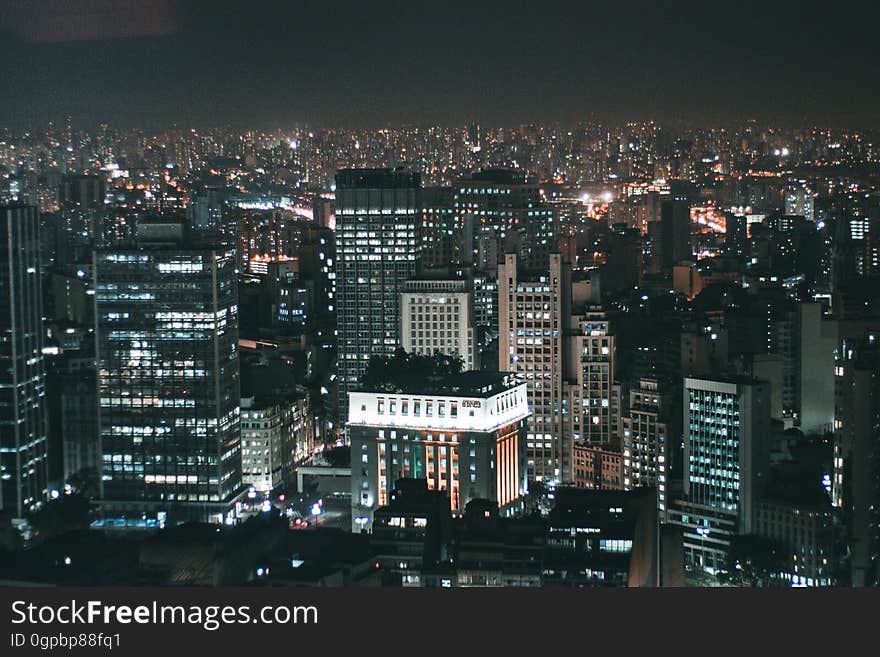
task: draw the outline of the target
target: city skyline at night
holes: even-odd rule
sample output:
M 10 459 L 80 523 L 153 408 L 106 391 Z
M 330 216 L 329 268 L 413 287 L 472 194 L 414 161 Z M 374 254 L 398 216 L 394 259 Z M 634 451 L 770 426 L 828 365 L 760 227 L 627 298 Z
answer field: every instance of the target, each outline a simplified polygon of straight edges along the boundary
M 676 3 L 540 5 L 536 3 L 270 2 L 0 0 L 0 217 L 4 222 L 0 292 L 0 585 L 243 588 L 551 588 L 878 587 L 880 583 L 880 90 L 876 78 L 878 10 L 840 3 L 817 10 L 795 3 Z

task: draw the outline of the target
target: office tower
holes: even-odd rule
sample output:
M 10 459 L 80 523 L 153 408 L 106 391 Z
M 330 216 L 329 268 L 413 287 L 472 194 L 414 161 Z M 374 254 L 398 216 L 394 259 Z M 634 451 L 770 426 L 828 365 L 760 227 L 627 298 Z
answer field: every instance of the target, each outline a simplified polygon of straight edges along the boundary
M 609 292 L 621 292 L 640 286 L 642 281 L 643 263 L 642 238 L 637 229 L 614 230 L 608 237 L 608 250 L 605 266 L 602 270 L 602 287 Z
M 454 190 L 454 208 L 456 225 L 467 235 L 473 235 L 472 257 L 462 252 L 462 259 L 473 264 L 479 269 L 492 273 L 496 271 L 501 254 L 514 251 L 525 269 L 539 269 L 545 267 L 548 256 L 558 250 L 559 229 L 557 212 L 545 199 L 541 188 L 536 184 L 526 182 L 525 174 L 519 171 L 491 169 L 475 174 L 470 178 L 459 180 Z
M 668 518 L 683 527 L 685 555 L 689 561 L 711 572 L 722 567 L 732 536 L 753 533 L 755 509 L 767 474 L 767 455 L 770 426 L 770 392 L 768 383 L 750 379 L 684 378 L 683 408 L 684 422 L 683 500 L 672 501 Z
M 61 207 L 69 207 L 96 208 L 104 205 L 107 188 L 107 183 L 104 177 L 92 175 L 65 175 L 59 188 L 58 200 Z
M 461 263 L 462 231 L 455 223 L 453 189 L 444 187 L 432 187 L 422 189 L 422 225 L 421 229 L 422 247 L 421 257 L 423 266 L 435 268 Z
M 45 374 L 42 350 L 43 344 L 42 305 L 40 270 L 39 218 L 37 208 L 23 205 L 0 206 L 0 229 L 3 239 L 0 249 L 0 356 L 4 364 L 0 373 L 0 509 L 21 519 L 26 512 L 39 506 L 45 498 L 48 474 L 46 414 L 45 409 Z
M 870 209 L 868 220 L 868 228 L 863 241 L 864 247 L 864 253 L 863 258 L 866 265 L 866 276 L 875 278 L 880 277 L 880 208 L 875 207 Z
M 336 292 L 336 248 L 334 232 L 326 228 L 317 228 L 304 231 L 296 256 L 298 260 L 300 278 L 313 290 L 314 312 L 314 325 L 328 329 L 336 327 Z
M 661 217 L 659 222 L 649 225 L 649 230 L 653 229 L 652 236 L 652 243 L 655 260 L 655 268 L 658 263 L 661 269 L 669 270 L 680 261 L 690 257 L 692 253 L 690 234 L 691 226 L 689 202 L 682 200 L 668 200 L 661 203 Z
M 656 488 L 658 496 L 658 508 L 663 518 L 668 504 L 669 480 L 673 438 L 667 423 L 670 418 L 669 397 L 661 389 L 660 383 L 655 379 L 642 378 L 639 382 L 639 386 L 630 390 L 628 414 L 623 418 L 623 484 L 625 489 L 651 486 Z
M 498 281 L 494 276 L 486 273 L 474 272 L 472 277 L 473 287 L 475 318 L 476 324 L 482 332 L 493 339 L 498 337 L 499 329 L 498 306 Z
M 334 199 L 321 196 L 315 196 L 312 202 L 313 221 L 318 226 L 332 230 L 335 230 L 336 225 L 335 216 L 335 203 Z
M 880 584 L 878 561 L 880 557 L 880 533 L 877 528 L 880 517 L 880 460 L 877 453 L 880 442 L 880 330 L 868 330 L 860 339 L 845 339 L 841 341 L 835 365 L 836 383 L 835 397 L 836 401 L 834 441 L 834 468 L 832 484 L 832 496 L 835 506 L 842 509 L 846 524 L 846 538 L 850 553 L 849 563 L 851 584 L 855 586 L 875 586 Z
M 728 251 L 732 254 L 742 256 L 745 252 L 748 240 L 748 217 L 743 213 L 726 213 L 726 226 L 725 245 Z
M 98 437 L 95 358 L 93 344 L 84 349 L 76 350 L 65 350 L 59 355 L 49 360 L 47 364 L 47 386 L 50 456 L 55 467 L 60 467 L 59 478 L 68 483 L 72 477 L 90 478 L 96 476 L 99 470 L 100 457 Z M 60 464 L 56 464 L 58 454 L 61 458 Z
M 139 225 L 136 242 L 95 252 L 99 432 L 101 443 L 102 497 L 105 519 L 131 526 L 160 526 L 170 517 L 216 522 L 227 519 L 241 490 L 240 411 L 237 292 L 234 249 L 201 242 L 187 235 L 183 223 L 145 222 Z
M 527 424 L 526 445 L 528 476 L 537 481 L 553 482 L 572 481 L 572 436 L 564 430 L 565 397 L 563 389 L 564 361 L 565 357 L 564 332 L 570 305 L 571 276 L 569 267 L 557 253 L 549 255 L 542 271 L 519 270 L 519 256 L 507 253 L 498 268 L 499 346 L 499 371 L 515 371 L 527 384 L 529 407 L 533 410 Z
M 397 580 L 396 584 L 406 587 L 425 586 L 425 572 L 440 563 L 447 563 L 452 526 L 449 497 L 446 491 L 429 488 L 427 480 L 422 479 L 401 479 L 394 483 L 386 505 L 379 508 L 374 512 L 370 545 L 375 551 L 375 562 Z
M 682 327 L 680 334 L 680 369 L 685 374 L 693 376 L 711 376 L 727 370 L 729 359 L 729 335 L 727 329 L 720 324 L 692 322 Z
M 473 295 L 467 280 L 440 280 L 422 279 L 406 281 L 403 286 L 401 296 L 401 346 L 408 352 L 431 355 L 437 352 L 460 357 L 463 362 L 463 369 L 468 371 L 478 369 L 478 354 L 476 350 L 475 321 Z
M 400 294 L 403 282 L 415 276 L 419 257 L 418 224 L 420 220 L 420 175 L 401 170 L 378 169 L 353 169 L 339 171 L 336 176 L 337 268 L 338 413 L 340 430 L 344 427 L 348 410 L 347 394 L 355 387 L 373 355 L 390 355 L 400 345 L 399 322 Z
M 480 498 L 495 501 L 504 513 L 512 509 L 526 489 L 526 473 L 523 464 L 523 432 L 529 411 L 525 384 L 512 373 L 465 372 L 442 380 L 385 392 L 370 390 L 350 392 L 347 430 L 351 440 L 352 468 L 352 528 L 370 528 L 374 508 L 388 505 L 390 489 L 398 479 L 426 479 L 430 490 L 447 491 L 451 511 L 460 512 L 471 499 Z
M 222 226 L 225 193 L 223 187 L 206 185 L 194 192 L 187 210 L 188 217 L 191 227 L 198 230 L 211 230 Z
M 85 262 L 88 256 L 92 240 L 102 237 L 106 228 L 105 224 L 107 216 L 105 201 L 107 184 L 105 178 L 98 176 L 83 176 L 77 175 L 64 177 L 59 189 L 58 200 L 61 230 L 57 238 L 59 242 L 56 255 L 56 263 L 61 265 Z
M 619 387 L 615 383 L 615 341 L 610 329 L 610 323 L 601 307 L 589 307 L 582 313 L 571 317 L 572 330 L 566 345 L 570 351 L 565 372 L 568 395 L 568 416 L 571 422 L 571 433 L 575 441 L 580 441 L 592 446 L 607 446 L 619 438 Z
M 799 404 L 799 419 L 801 431 L 805 434 L 820 434 L 833 430 L 834 412 L 834 379 L 832 375 L 834 368 L 834 356 L 837 339 L 838 322 L 824 317 L 821 303 L 799 303 L 798 308 L 800 329 L 799 386 L 800 395 Z

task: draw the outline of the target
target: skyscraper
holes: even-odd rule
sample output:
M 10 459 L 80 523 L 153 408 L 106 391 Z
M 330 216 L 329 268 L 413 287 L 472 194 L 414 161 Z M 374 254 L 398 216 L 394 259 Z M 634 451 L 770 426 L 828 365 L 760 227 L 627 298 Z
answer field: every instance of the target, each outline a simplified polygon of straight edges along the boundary
M 664 201 L 661 206 L 661 218 L 659 224 L 650 226 L 655 230 L 654 253 L 657 261 L 663 269 L 671 269 L 675 264 L 691 255 L 690 231 L 691 225 L 689 201 L 675 199 Z
M 684 382 L 683 409 L 684 425 L 683 500 L 676 500 L 669 519 L 684 527 L 685 557 L 711 571 L 722 566 L 733 535 L 753 533 L 756 506 L 767 474 L 767 456 L 770 426 L 770 385 L 765 382 L 743 378 L 734 380 L 685 377 Z
M 880 530 L 877 525 L 880 514 L 880 455 L 877 450 L 880 443 L 880 329 L 866 331 L 861 339 L 845 339 L 841 341 L 835 365 L 836 381 L 835 397 L 836 401 L 834 445 L 834 468 L 832 490 L 835 505 L 843 510 L 850 553 L 849 562 L 851 583 L 855 586 L 877 586 L 880 581 Z
M 23 205 L 0 206 L 0 229 L 3 238 L 0 248 L 0 360 L 4 364 L 0 370 L 0 510 L 8 511 L 19 517 L 40 504 L 45 497 L 48 473 L 46 416 L 45 411 L 45 376 L 42 352 L 43 339 L 40 262 L 39 219 L 37 208 Z
M 403 282 L 415 276 L 420 250 L 417 227 L 420 221 L 420 174 L 390 169 L 350 169 L 336 172 L 337 267 L 338 414 L 340 430 L 344 427 L 348 411 L 347 393 L 355 388 L 372 355 L 391 355 L 400 344 L 399 323 L 400 294 Z
M 526 182 L 525 175 L 521 171 L 492 169 L 483 171 L 459 182 L 454 190 L 454 209 L 457 226 L 469 234 L 462 243 L 467 245 L 472 234 L 471 253 L 461 253 L 462 260 L 475 264 L 478 269 L 494 273 L 497 268 L 500 254 L 507 252 L 516 252 L 523 267 L 530 269 L 544 268 L 549 255 L 558 249 L 559 228 L 557 210 L 546 202 L 542 191 L 538 185 Z
M 105 518 L 131 526 L 161 526 L 170 513 L 177 518 L 217 522 L 226 518 L 241 491 L 240 412 L 237 293 L 234 249 L 201 242 L 186 235 L 182 223 L 141 223 L 136 243 L 95 252 L 98 390 L 101 451 L 101 495 Z
M 564 328 L 569 312 L 571 292 L 571 268 L 563 261 L 559 253 L 549 255 L 544 271 L 518 270 L 519 260 L 517 254 L 507 254 L 498 268 L 499 346 L 499 371 L 516 371 L 527 383 L 528 400 L 532 413 L 527 422 L 526 447 L 528 476 L 537 481 L 558 482 L 571 479 L 573 454 L 571 435 L 564 431 L 563 361 L 565 357 Z

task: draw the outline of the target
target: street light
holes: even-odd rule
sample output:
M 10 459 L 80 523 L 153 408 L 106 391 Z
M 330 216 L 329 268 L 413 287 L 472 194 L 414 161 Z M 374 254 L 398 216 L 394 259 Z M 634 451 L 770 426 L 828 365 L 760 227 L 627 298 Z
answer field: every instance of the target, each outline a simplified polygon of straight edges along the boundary
M 710 532 L 709 526 L 697 526 L 695 529 L 696 533 L 701 537 L 701 551 L 700 560 L 703 570 L 706 570 L 705 562 L 705 558 L 704 539 Z

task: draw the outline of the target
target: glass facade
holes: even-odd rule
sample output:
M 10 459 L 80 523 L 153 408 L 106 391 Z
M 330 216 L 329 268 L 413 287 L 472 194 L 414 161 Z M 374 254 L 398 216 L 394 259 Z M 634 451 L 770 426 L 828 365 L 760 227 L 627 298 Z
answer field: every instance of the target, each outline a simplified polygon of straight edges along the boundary
M 339 402 L 338 411 L 341 426 L 347 418 L 347 393 L 356 386 L 372 355 L 390 355 L 400 344 L 399 324 L 400 292 L 405 281 L 414 277 L 420 249 L 416 230 L 421 221 L 419 192 L 421 183 L 419 174 L 387 169 L 342 170 L 338 173 L 336 199 L 338 295 L 337 319 Z
M 47 483 L 47 440 L 45 414 L 45 375 L 42 351 L 43 341 L 38 211 L 34 206 L 8 206 L 0 208 L 0 228 L 3 238 L 0 242 L 0 371 L 0 509 L 21 517 L 44 500 Z
M 234 251 L 168 246 L 96 252 L 96 299 L 102 487 L 104 500 L 164 510 L 176 507 L 189 507 L 191 516 L 216 520 L 223 507 L 241 491 L 241 477 L 238 338 L 238 314 Z

